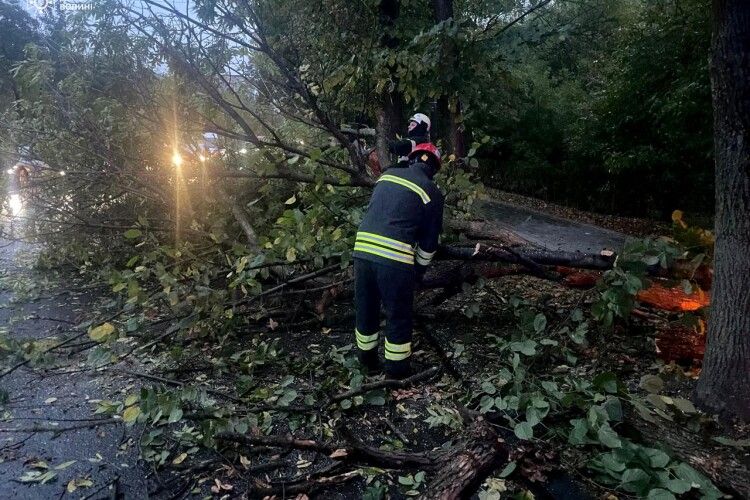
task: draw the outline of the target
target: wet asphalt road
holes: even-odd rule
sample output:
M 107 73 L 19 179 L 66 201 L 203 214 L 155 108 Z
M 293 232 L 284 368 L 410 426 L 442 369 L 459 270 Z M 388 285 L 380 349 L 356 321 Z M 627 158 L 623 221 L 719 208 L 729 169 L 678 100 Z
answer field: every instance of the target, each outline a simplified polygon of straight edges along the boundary
M 481 201 L 477 211 L 480 215 L 493 220 L 511 229 L 530 242 L 548 249 L 574 252 L 597 253 L 605 249 L 620 251 L 628 238 L 620 233 L 596 226 L 549 215 L 529 209 L 495 201 Z
M 130 436 L 134 432 L 120 423 L 60 432 L 35 432 L 35 428 L 57 428 L 93 424 L 107 416 L 92 414 L 97 405 L 91 400 L 113 398 L 122 399 L 122 395 L 117 393 L 126 383 L 105 375 L 80 370 L 84 367 L 85 354 L 70 353 L 64 367 L 47 371 L 24 367 L 0 379 L 0 391 L 7 393 L 8 402 L 0 405 L 0 499 L 117 498 L 147 498 L 146 475 L 138 461 L 137 436 Z M 55 335 L 59 341 L 72 335 L 73 326 L 86 316 L 88 299 L 84 296 L 53 289 L 41 291 L 41 298 L 34 300 L 22 299 L 11 289 L 19 277 L 28 276 L 28 259 L 16 259 L 20 254 L 31 251 L 28 246 L 0 240 L 0 339 L 4 334 L 16 340 L 35 339 Z M 38 462 L 44 462 L 56 475 L 46 484 L 20 482 L 24 475 L 34 470 L 46 472 Z M 70 481 L 89 479 L 93 484 L 70 493 L 66 489 Z M 4 373 L 13 363 L 0 358 L 0 373 Z M 57 471 L 53 468 L 71 461 L 75 462 Z

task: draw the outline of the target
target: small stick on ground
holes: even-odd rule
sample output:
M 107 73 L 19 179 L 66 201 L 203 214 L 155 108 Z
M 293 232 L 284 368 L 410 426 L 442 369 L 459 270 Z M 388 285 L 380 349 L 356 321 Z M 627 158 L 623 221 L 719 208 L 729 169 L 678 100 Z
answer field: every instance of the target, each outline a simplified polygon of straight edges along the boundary
M 122 369 L 118 369 L 113 371 L 137 377 L 151 380 L 174 386 L 184 386 L 186 383 L 176 380 L 162 377 L 146 373 Z M 231 395 L 211 389 L 206 389 L 206 392 L 225 399 L 238 403 L 242 403 L 242 400 Z
M 333 476 L 318 478 L 318 479 L 292 484 L 286 484 L 270 487 L 260 482 L 251 488 L 251 492 L 260 497 L 266 496 L 281 495 L 285 497 L 301 493 L 310 493 L 323 488 L 350 481 L 360 476 L 360 472 L 356 470 Z
M 401 380 L 393 379 L 386 379 L 381 381 L 365 384 L 356 389 L 354 389 L 332 396 L 329 401 L 325 406 L 374 390 L 382 388 L 388 388 L 401 389 L 406 388 L 417 382 L 429 379 L 440 372 L 440 367 L 433 367 Z
M 409 439 L 401 432 L 389 418 L 385 417 L 383 420 L 389 429 L 404 443 L 410 443 Z
M 24 428 L 12 428 L 0 429 L 0 433 L 28 433 L 51 432 L 55 433 L 75 430 L 106 425 L 122 423 L 122 419 L 105 419 L 78 424 L 65 427 L 51 426 L 35 426 Z

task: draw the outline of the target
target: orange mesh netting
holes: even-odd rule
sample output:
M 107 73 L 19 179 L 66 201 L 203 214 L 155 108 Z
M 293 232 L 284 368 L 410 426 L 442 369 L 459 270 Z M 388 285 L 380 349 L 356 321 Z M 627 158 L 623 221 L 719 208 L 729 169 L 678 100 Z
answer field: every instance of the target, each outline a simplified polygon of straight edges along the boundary
M 681 286 L 673 287 L 666 287 L 657 283 L 654 283 L 648 288 L 637 293 L 637 300 L 658 309 L 679 312 L 695 311 L 709 305 L 710 299 L 710 294 L 700 289 L 695 290 L 692 294 L 687 294 Z

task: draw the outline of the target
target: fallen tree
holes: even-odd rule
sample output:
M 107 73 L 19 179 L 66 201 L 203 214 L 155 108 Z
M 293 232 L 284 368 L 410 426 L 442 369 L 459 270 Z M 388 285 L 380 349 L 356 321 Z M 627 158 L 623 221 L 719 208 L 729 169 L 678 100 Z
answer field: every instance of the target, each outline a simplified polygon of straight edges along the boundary
M 415 469 L 435 472 L 435 478 L 421 498 L 460 499 L 473 492 L 476 488 L 498 464 L 508 462 L 509 450 L 488 422 L 480 417 L 470 423 L 464 437 L 450 449 L 418 453 L 408 453 L 384 450 L 365 444 L 346 429 L 341 430 L 345 440 L 336 442 L 294 438 L 287 436 L 256 436 L 234 433 L 220 433 L 215 437 L 219 441 L 252 448 L 258 446 L 312 451 L 327 456 L 332 460 L 352 466 L 361 465 L 402 469 Z M 270 487 L 264 484 L 254 484 L 253 491 L 258 494 L 269 494 L 309 492 L 326 485 L 334 484 L 345 478 L 349 479 L 356 471 L 347 471 L 344 476 L 338 474 L 325 479 L 307 480 Z

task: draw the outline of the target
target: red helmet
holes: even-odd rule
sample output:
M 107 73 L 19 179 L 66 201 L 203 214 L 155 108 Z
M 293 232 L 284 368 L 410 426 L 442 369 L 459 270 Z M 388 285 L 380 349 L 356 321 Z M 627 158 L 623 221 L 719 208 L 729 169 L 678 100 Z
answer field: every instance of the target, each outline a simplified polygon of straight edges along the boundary
M 409 155 L 409 159 L 412 159 L 420 153 L 427 154 L 431 155 L 435 160 L 439 169 L 441 166 L 441 155 L 439 150 L 434 144 L 430 143 L 420 143 L 422 144 L 417 144 Z M 423 159 L 426 160 L 426 158 Z

